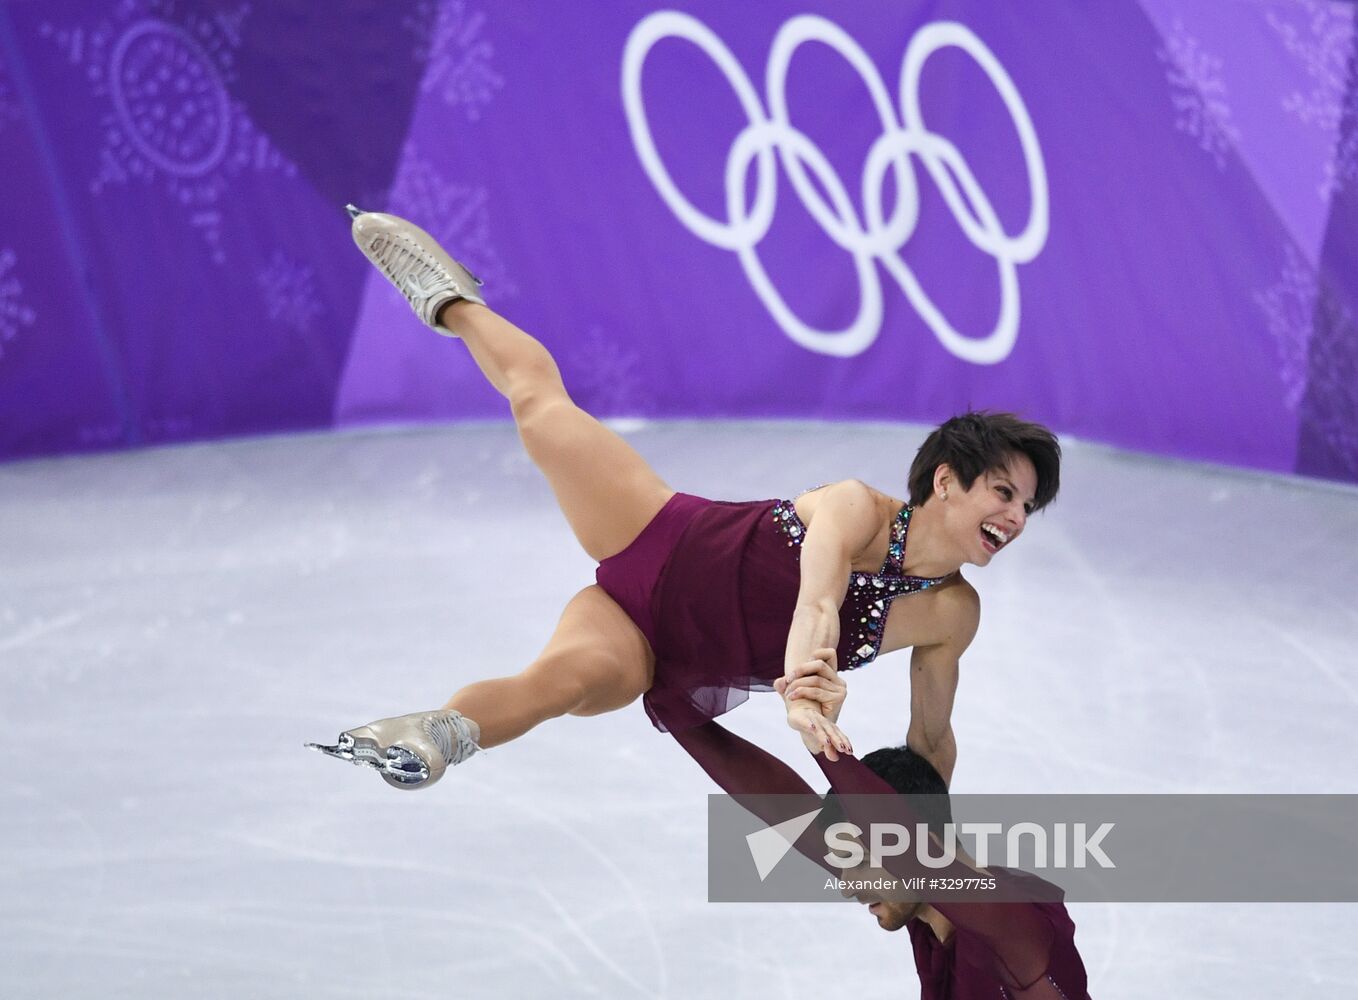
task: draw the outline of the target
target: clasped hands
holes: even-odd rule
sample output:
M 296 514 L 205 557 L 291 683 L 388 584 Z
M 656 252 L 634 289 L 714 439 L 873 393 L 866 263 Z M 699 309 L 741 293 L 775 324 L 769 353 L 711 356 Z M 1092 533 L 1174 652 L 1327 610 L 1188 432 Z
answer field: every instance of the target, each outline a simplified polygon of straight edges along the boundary
M 829 760 L 836 761 L 839 753 L 852 753 L 852 744 L 836 723 L 847 694 L 847 687 L 837 671 L 835 649 L 823 648 L 813 651 L 811 659 L 793 668 L 788 675 L 775 680 L 774 688 L 784 698 L 789 726 L 800 733 L 807 749 L 813 753 L 825 753 Z

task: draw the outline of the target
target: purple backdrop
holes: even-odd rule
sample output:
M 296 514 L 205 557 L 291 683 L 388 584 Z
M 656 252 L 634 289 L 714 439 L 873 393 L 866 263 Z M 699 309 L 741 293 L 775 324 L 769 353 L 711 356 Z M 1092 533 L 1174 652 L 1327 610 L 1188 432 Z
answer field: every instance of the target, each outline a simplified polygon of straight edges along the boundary
M 502 415 L 503 406 L 451 344 L 420 330 L 348 241 L 345 200 L 414 216 L 486 279 L 490 301 L 553 347 L 579 400 L 603 414 L 935 420 L 968 406 L 1014 409 L 1080 436 L 1167 454 L 1358 481 L 1358 130 L 1352 6 L 1307 0 L 1246 5 L 1178 0 L 1025 4 L 982 0 L 840 4 L 697 2 L 661 15 L 651 3 L 621 2 L 590 10 L 529 0 L 306 3 L 48 0 L 0 5 L 0 452 L 8 457 L 305 427 Z

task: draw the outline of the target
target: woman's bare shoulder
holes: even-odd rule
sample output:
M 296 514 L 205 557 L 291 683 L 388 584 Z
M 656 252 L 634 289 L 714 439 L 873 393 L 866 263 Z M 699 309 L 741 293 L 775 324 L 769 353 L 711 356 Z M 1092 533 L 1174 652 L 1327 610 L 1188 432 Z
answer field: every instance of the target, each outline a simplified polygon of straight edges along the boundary
M 903 503 L 857 479 L 848 479 L 823 485 L 800 495 L 795 502 L 798 514 L 805 524 L 809 525 L 817 510 L 827 502 L 838 511 L 855 510 L 865 517 L 869 510 L 874 519 L 894 517 Z
M 807 527 L 809 538 L 825 539 L 848 554 L 852 569 L 874 569 L 881 564 L 885 554 L 891 524 L 900 507 L 899 502 L 857 480 L 844 480 L 819 489 L 812 495 L 804 495 L 796 501 L 797 513 Z

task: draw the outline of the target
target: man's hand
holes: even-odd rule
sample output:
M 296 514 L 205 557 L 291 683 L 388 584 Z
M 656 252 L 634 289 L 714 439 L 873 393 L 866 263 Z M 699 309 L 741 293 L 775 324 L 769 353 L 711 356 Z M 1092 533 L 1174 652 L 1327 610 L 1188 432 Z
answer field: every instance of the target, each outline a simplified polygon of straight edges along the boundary
M 790 711 L 795 701 L 812 702 L 819 705 L 822 712 L 830 721 L 836 723 L 847 695 L 847 686 L 837 671 L 835 649 L 824 648 L 814 651 L 810 660 L 793 668 L 789 677 L 783 677 L 775 682 L 775 688 L 784 698 Z
M 847 694 L 847 687 L 835 668 L 835 653 L 833 649 L 818 649 L 812 659 L 791 670 L 791 679 L 784 677 L 775 681 L 775 688 L 785 699 L 789 726 L 801 733 L 805 747 L 812 753 L 825 753 L 830 761 L 837 761 L 839 752 L 852 753 L 852 745 L 836 723 Z

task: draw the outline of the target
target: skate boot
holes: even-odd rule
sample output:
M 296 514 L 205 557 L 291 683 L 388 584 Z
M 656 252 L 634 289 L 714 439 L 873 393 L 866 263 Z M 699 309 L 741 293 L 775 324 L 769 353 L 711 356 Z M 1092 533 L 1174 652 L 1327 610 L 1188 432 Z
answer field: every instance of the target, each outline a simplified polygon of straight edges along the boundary
M 437 323 L 440 309 L 450 302 L 461 299 L 485 305 L 477 290 L 483 283 L 448 255 L 428 233 L 406 220 L 385 213 L 365 212 L 350 204 L 345 207 L 352 220 L 352 234 L 355 242 L 372 263 L 395 285 L 425 324 L 447 336 L 457 336 L 453 331 Z
M 449 766 L 462 762 L 478 750 L 479 728 L 454 709 L 412 714 L 378 721 L 341 733 L 335 746 L 309 743 L 305 745 L 330 756 L 378 769 L 387 783 L 397 788 L 410 789 L 427 787 L 437 781 Z

